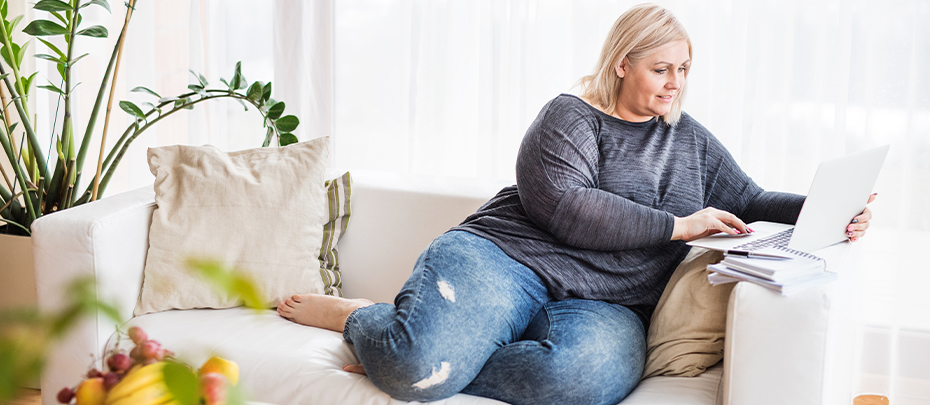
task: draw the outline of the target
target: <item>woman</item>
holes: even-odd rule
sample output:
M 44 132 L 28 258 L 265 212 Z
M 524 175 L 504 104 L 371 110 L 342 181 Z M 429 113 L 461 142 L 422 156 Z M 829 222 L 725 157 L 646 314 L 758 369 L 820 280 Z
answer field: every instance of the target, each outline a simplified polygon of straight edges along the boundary
M 763 191 L 739 167 L 722 145 L 707 130 L 680 109 L 692 53 L 686 31 L 668 11 L 653 5 L 640 5 L 619 17 L 604 45 L 595 74 L 582 79 L 583 96 L 561 95 L 548 103 L 528 130 L 517 158 L 517 185 L 506 188 L 460 225 L 435 240 L 420 256 L 410 277 L 392 305 L 314 295 L 295 296 L 277 306 L 281 315 L 296 322 L 343 332 L 346 341 L 354 344 L 363 366 L 346 366 L 346 371 L 367 372 L 374 384 L 396 399 L 428 402 L 463 392 L 513 403 L 542 404 L 616 404 L 638 384 L 644 364 L 646 325 L 667 282 L 690 248 L 684 242 L 719 232 L 734 234 L 750 231 L 745 224 L 757 220 L 796 222 L 804 196 Z M 872 214 L 866 209 L 849 227 L 851 240 L 863 236 Z

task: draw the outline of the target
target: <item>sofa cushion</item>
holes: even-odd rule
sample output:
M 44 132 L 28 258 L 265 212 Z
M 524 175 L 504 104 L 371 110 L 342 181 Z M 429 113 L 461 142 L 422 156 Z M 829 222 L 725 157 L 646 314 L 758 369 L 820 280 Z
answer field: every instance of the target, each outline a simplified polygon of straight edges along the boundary
M 339 256 L 337 244 L 347 231 L 351 214 L 351 201 L 352 179 L 350 173 L 346 172 L 342 175 L 326 181 L 325 185 L 327 197 L 327 221 L 323 227 L 323 238 L 319 253 L 320 271 L 325 294 L 343 297 Z
M 721 252 L 700 248 L 693 248 L 673 274 L 662 295 L 652 318 L 647 336 L 647 358 L 643 374 L 644 378 L 659 375 L 694 377 L 720 361 L 723 355 L 728 299 L 735 283 L 713 286 L 708 282 L 706 268 L 708 264 L 720 262 L 723 256 Z
M 251 278 L 255 283 L 262 304 L 270 308 L 293 294 L 325 293 L 319 258 L 328 215 L 323 177 L 329 154 L 329 138 L 318 138 L 280 148 L 262 148 L 225 153 L 212 146 L 195 147 L 178 145 L 152 148 L 148 151 L 150 169 L 155 176 L 155 198 L 157 206 L 153 214 L 140 300 L 134 311 L 136 315 L 172 309 L 207 308 L 226 308 L 240 305 L 239 297 L 218 293 L 212 285 L 202 280 L 186 268 L 185 262 L 188 257 L 215 259 Z
M 240 384 L 249 400 L 282 405 L 321 404 L 361 404 L 398 405 L 408 403 L 390 398 L 373 385 L 367 377 L 342 371 L 342 366 L 359 362 L 352 345 L 345 342 L 340 333 L 305 326 L 285 320 L 272 310 L 253 311 L 242 307 L 218 310 L 208 309 L 159 312 L 136 317 L 120 328 L 125 330 L 134 325 L 145 330 L 149 338 L 160 342 L 162 346 L 175 352 L 175 357 L 197 368 L 211 356 L 216 355 L 236 362 L 240 369 Z M 621 404 L 626 405 L 666 404 L 689 405 L 715 405 L 723 366 L 717 364 L 698 378 L 668 377 L 654 377 L 643 380 Z M 433 402 L 440 405 L 503 404 L 499 401 L 463 394 L 458 394 L 445 400 Z M 107 343 L 108 350 L 114 348 L 118 340 L 115 333 Z M 125 336 L 119 343 L 121 347 L 131 347 L 131 343 Z
M 398 405 L 408 403 L 393 399 L 376 388 L 366 376 L 342 371 L 343 365 L 359 363 L 352 345 L 345 342 L 340 333 L 301 325 L 281 318 L 274 310 L 255 311 L 242 307 L 217 310 L 207 309 L 161 312 L 135 317 L 120 329 L 125 330 L 132 326 L 139 326 L 153 339 L 174 352 L 177 359 L 198 367 L 211 356 L 217 355 L 238 363 L 240 371 L 239 385 L 244 391 L 248 400 L 280 405 L 323 404 L 373 404 Z M 503 403 L 494 400 L 461 394 L 435 404 L 457 405 L 464 404 L 486 405 Z M 107 348 L 113 348 L 117 341 L 115 333 L 107 344 Z M 125 336 L 120 347 L 131 347 L 131 343 Z

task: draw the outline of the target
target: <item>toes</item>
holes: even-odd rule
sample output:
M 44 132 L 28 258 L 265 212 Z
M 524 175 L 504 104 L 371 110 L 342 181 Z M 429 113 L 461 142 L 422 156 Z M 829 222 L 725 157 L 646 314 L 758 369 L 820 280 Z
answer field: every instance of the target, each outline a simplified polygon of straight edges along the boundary
M 295 302 L 299 303 L 302 301 L 302 297 L 299 295 L 294 295 L 289 299 Z

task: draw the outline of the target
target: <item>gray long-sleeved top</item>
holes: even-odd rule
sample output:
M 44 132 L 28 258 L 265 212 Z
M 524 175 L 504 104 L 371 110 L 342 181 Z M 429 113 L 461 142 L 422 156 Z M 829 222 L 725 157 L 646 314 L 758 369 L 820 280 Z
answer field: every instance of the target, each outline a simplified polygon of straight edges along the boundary
M 453 230 L 464 230 L 489 239 L 511 257 L 533 270 L 540 276 L 555 299 L 579 298 L 601 300 L 626 306 L 635 311 L 646 326 L 672 272 L 687 254 L 689 247 L 683 241 L 670 241 L 676 216 L 685 217 L 706 207 L 713 207 L 733 213 L 747 223 L 758 220 L 788 223 L 796 222 L 805 196 L 765 191 L 743 172 L 720 142 L 705 128 L 684 112 L 675 128 L 658 118 L 642 123 L 627 122 L 603 113 L 575 96 L 563 94 L 548 103 L 528 129 L 520 148 L 516 165 L 517 184 L 504 189 Z

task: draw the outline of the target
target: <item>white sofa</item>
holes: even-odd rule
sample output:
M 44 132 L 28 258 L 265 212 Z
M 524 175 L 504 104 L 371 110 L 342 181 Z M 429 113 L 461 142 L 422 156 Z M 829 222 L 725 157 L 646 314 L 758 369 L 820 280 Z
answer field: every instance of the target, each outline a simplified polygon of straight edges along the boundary
M 378 390 L 366 377 L 341 371 L 344 364 L 358 363 L 353 349 L 338 333 L 302 326 L 280 318 L 272 309 L 258 314 L 245 309 L 169 311 L 130 318 L 139 295 L 152 213 L 155 207 L 151 186 L 43 217 L 32 226 L 39 308 L 54 311 L 62 306 L 63 287 L 76 277 L 91 276 L 96 279 L 98 298 L 116 302 L 128 325 L 137 325 L 189 363 L 198 365 L 214 352 L 237 362 L 241 369 L 240 383 L 251 400 L 276 404 L 400 404 Z M 845 315 L 851 302 L 847 275 L 842 273 L 839 281 L 785 298 L 752 284 L 741 283 L 733 290 L 729 303 L 724 361 L 696 378 L 656 377 L 643 380 L 622 404 L 712 405 L 717 404 L 851 404 L 848 382 L 854 320 Z M 365 297 L 378 302 L 390 302 L 408 275 L 417 256 L 431 240 L 466 217 L 504 185 L 499 182 L 353 171 L 353 214 L 347 234 L 339 245 L 344 291 L 348 297 Z M 83 321 L 73 333 L 51 350 L 41 383 L 43 404 L 54 404 L 58 389 L 76 384 L 94 360 L 100 358 L 115 330 L 114 323 L 101 315 Z M 842 271 L 841 259 L 851 254 L 843 243 L 824 252 L 832 269 Z M 459 394 L 438 404 L 499 403 L 487 399 Z

